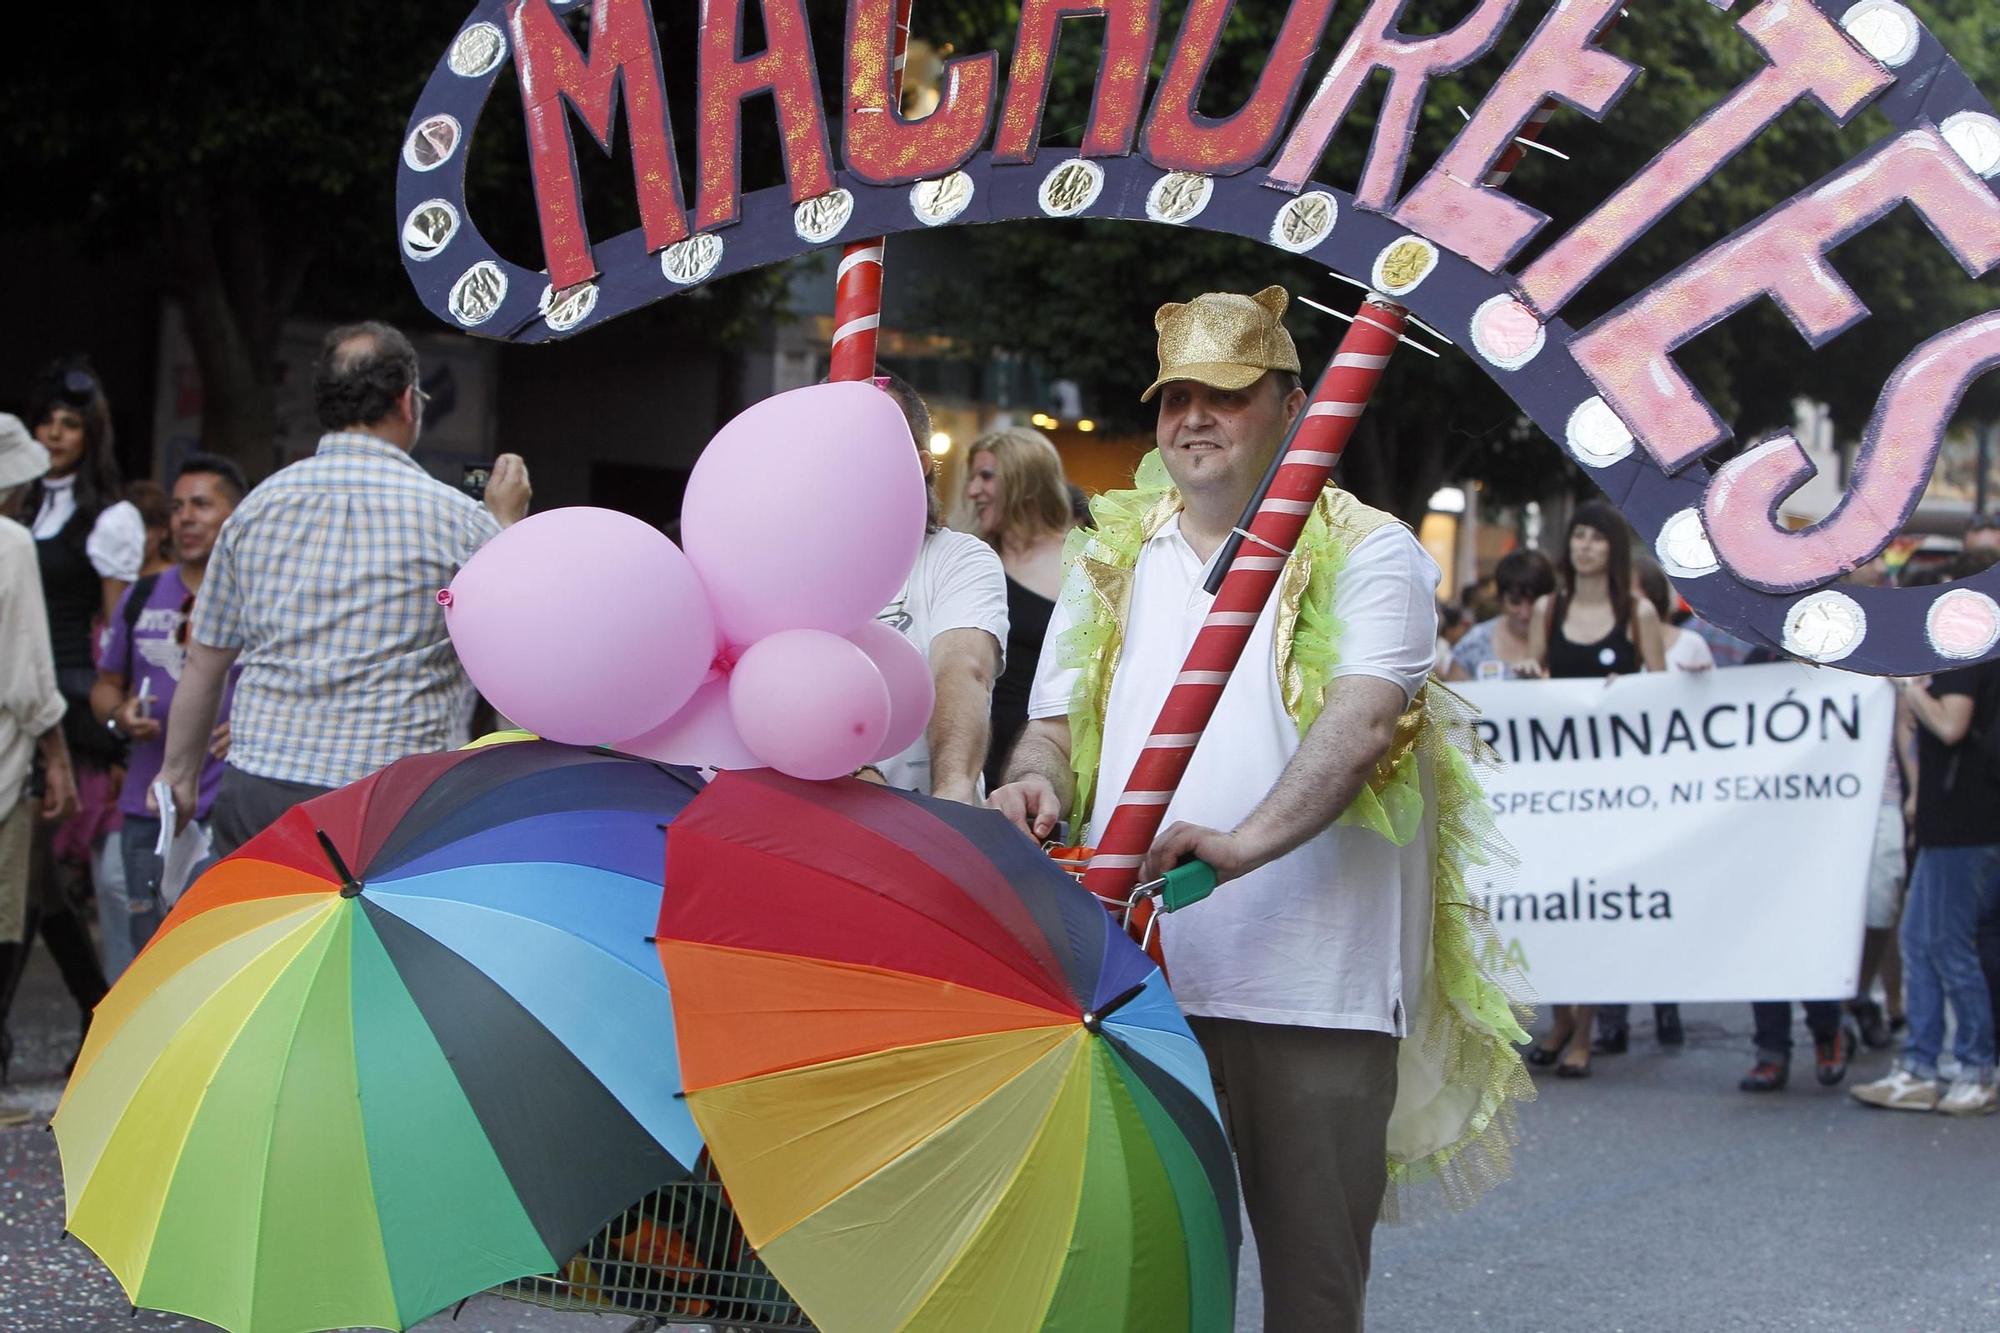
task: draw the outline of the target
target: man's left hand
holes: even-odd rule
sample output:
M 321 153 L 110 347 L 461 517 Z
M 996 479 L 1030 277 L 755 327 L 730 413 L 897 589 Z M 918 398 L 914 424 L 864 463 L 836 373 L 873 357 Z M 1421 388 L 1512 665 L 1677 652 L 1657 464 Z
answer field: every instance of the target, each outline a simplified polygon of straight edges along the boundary
M 1242 835 L 1179 821 L 1163 832 L 1153 844 L 1139 870 L 1139 881 L 1146 884 L 1193 857 L 1205 861 L 1215 870 L 1218 883 L 1227 882 L 1261 866 L 1265 860 L 1248 847 Z
M 231 729 L 228 721 L 217 725 L 212 732 L 208 752 L 211 757 L 217 760 L 227 760 L 231 745 Z

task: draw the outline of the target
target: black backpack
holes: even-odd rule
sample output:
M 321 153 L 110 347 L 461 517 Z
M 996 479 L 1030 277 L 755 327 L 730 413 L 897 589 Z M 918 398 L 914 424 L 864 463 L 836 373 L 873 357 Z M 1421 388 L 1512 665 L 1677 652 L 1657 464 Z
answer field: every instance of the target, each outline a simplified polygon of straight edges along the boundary
M 2000 669 L 1996 669 L 1996 674 L 1981 683 L 1981 689 L 1973 696 L 1975 709 L 1973 723 L 1960 744 L 1952 749 L 1943 788 L 1948 792 L 1955 787 L 1963 758 L 1969 753 L 1982 765 L 1990 782 L 2000 786 Z
M 156 573 L 141 577 L 130 586 L 122 608 L 122 619 L 126 635 L 124 674 L 128 691 L 133 687 L 134 641 L 136 627 L 161 575 Z

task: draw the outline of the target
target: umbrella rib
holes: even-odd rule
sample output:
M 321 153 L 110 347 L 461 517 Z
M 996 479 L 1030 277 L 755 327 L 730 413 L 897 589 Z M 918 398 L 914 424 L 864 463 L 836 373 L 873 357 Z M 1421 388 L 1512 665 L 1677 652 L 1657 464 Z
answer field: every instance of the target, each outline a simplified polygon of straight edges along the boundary
M 1048 1137 L 1071 1075 L 1066 1072 L 1041 1110 L 1039 1123 L 1018 1157 L 1006 1172 L 1006 1183 L 994 1195 L 995 1206 L 1016 1188 L 1027 1168 Z M 975 1222 L 954 1256 L 933 1278 L 927 1288 L 910 1308 L 912 1318 L 932 1302 L 970 1251 L 993 1223 L 995 1207 L 990 1208 Z M 1033 1066 L 1018 1072 L 1009 1083 L 1026 1076 Z M 1059 1043 L 1041 1058 L 1045 1060 L 1062 1047 Z
M 718 833 L 677 825 L 671 833 L 704 840 L 727 851 L 751 855 L 788 867 L 806 869 L 871 896 L 926 923 L 992 959 L 996 965 L 1040 993 L 1057 1001 L 1057 1012 L 1069 1013 L 1077 1001 L 1041 970 L 1037 961 L 1021 942 L 1001 927 L 1008 941 L 1020 949 L 1034 970 L 1023 969 L 1017 962 L 994 952 L 986 941 L 955 923 L 926 913 L 923 909 L 895 896 L 856 873 L 823 865 L 807 866 L 784 853 L 731 839 Z M 971 900 L 983 918 L 997 926 L 1002 925 L 983 904 Z M 666 938 L 674 942 L 705 943 L 711 942 L 669 932 Z M 666 893 L 674 893 L 670 835 Z
M 1083 1020 L 1085 1027 L 1095 1032 L 1104 1019 L 1136 998 L 1145 990 L 1150 980 L 1150 974 L 1148 979 L 1131 986 L 1113 998 L 1103 1006 L 1085 1015 Z
M 647 761 L 650 766 L 685 786 L 699 795 L 705 788 L 707 784 L 692 778 L 685 772 L 672 765 L 659 761 Z
M 1021 945 L 1038 967 L 1046 966 L 1051 976 L 1067 976 L 1041 923 L 1030 919 L 1030 929 L 1039 933 L 1040 947 L 1049 951 L 1047 959 L 1038 956 L 1036 941 L 1020 936 L 1003 914 L 968 882 L 956 879 L 956 872 L 938 863 L 931 854 L 906 839 L 905 833 L 884 823 L 847 814 L 855 826 L 902 857 L 914 860 L 921 868 L 953 882 L 982 916 Z M 922 803 L 928 799 L 893 787 L 870 791 L 871 800 L 885 794 L 904 807 L 901 817 L 941 827 L 957 845 L 953 854 L 967 856 L 995 873 L 995 886 L 1019 898 L 1020 890 L 1013 874 L 971 834 L 937 812 L 926 809 Z M 1037 851 L 1033 861 L 1038 868 L 1054 869 Z M 993 811 L 979 810 L 976 815 L 995 815 Z M 1002 819 L 1000 825 L 1011 830 Z
M 244 1022 L 238 1026 L 223 1049 L 208 1080 L 188 1117 L 182 1140 L 183 1149 L 205 1107 L 217 1074 L 234 1053 L 250 1023 L 255 1021 L 257 1008 L 250 1005 Z M 186 1166 L 185 1158 L 178 1153 L 161 1190 L 159 1213 L 154 1219 L 155 1235 L 159 1222 L 164 1216 L 182 1168 Z M 309 940 L 270 980 L 258 999 L 260 1004 L 269 994 L 315 945 L 318 941 Z M 263 1234 L 260 1230 L 253 1242 L 247 1280 L 248 1294 L 248 1311 L 253 1313 L 257 1298 L 257 1282 L 256 1267 Z M 275 1131 L 275 1112 L 267 1129 L 260 1173 L 268 1176 L 270 1143 Z M 150 1247 L 133 1294 L 135 1311 L 137 1307 L 138 1288 L 143 1285 L 152 1258 Z M 318 931 L 325 928 L 325 922 L 303 922 L 299 928 Z M 303 1017 L 303 1004 L 300 1014 L 293 1018 L 293 1042 Z M 325 945 L 320 944 L 319 960 L 324 961 Z
M 180 1152 L 206 1099 L 208 1091 L 206 1086 L 197 1100 L 195 1109 L 187 1119 L 187 1125 L 182 1129 L 180 1142 L 174 1148 L 176 1166 L 168 1172 L 167 1178 L 161 1189 L 161 1210 L 156 1210 L 149 1235 L 157 1234 L 159 1211 L 164 1211 L 165 1201 L 171 1192 L 175 1176 L 178 1170 Z M 83 1209 L 94 1187 L 100 1184 L 97 1175 L 97 1166 L 101 1163 L 103 1155 L 110 1150 L 110 1142 L 117 1134 L 118 1126 L 114 1125 L 107 1133 L 104 1141 L 99 1147 L 98 1159 L 92 1164 L 89 1178 L 85 1182 L 77 1197 L 76 1206 L 67 1210 L 65 1224 L 72 1222 Z M 126 1099 L 128 1104 L 139 1096 L 154 1077 L 160 1060 L 156 1056 Z M 147 1246 L 148 1254 L 140 1262 L 131 1293 L 135 1298 L 145 1278 L 146 1268 L 150 1261 L 150 1241 Z M 229 1043 L 225 1046 L 222 1059 L 226 1057 L 241 1035 L 240 1025 L 238 1032 L 230 1038 Z M 282 938 L 289 938 L 293 932 L 289 929 Z M 176 1033 L 168 1041 L 176 1040 L 180 1034 Z M 60 1149 L 61 1136 L 58 1132 L 57 1137 Z M 302 928 L 294 925 L 293 930 Z M 56 1114 L 61 1115 L 61 1107 Z M 50 1128 L 55 1129 L 53 1121 Z
M 250 1260 L 247 1269 L 247 1298 L 245 1306 L 246 1327 L 254 1316 L 259 1298 L 259 1269 L 264 1229 L 260 1226 L 252 1238 Z M 271 1152 L 281 1106 L 274 1104 L 265 1128 L 263 1147 L 259 1157 L 257 1197 L 262 1197 L 268 1184 L 271 1162 Z M 299 1005 L 297 1012 L 291 1016 L 291 1032 L 284 1047 L 287 1060 L 296 1044 L 305 1013 L 312 1001 L 317 978 L 317 973 L 307 981 L 306 992 Z M 322 844 L 334 861 L 336 868 L 346 881 L 352 882 L 330 840 L 323 831 L 315 830 Z M 324 965 L 327 951 L 331 943 L 330 939 L 320 950 L 318 964 Z M 280 1071 L 278 1089 L 282 1090 L 284 1073 Z M 274 987 L 282 978 L 283 972 L 273 980 Z M 274 1096 L 274 1103 L 282 1100 Z M 343 895 L 347 891 L 343 884 Z
M 429 931 L 411 921 L 395 908 L 392 900 L 401 899 L 410 902 L 434 903 L 490 915 L 504 920 L 524 922 L 562 934 L 588 947 L 643 979 L 659 980 L 660 974 L 631 962 L 595 939 L 556 923 L 473 900 L 432 893 L 418 893 L 397 886 L 418 883 L 425 876 L 417 876 L 407 880 L 378 881 L 369 900 L 378 908 L 389 913 L 427 935 Z M 607 869 L 604 873 L 650 888 L 649 882 Z M 503 864 L 514 866 L 540 864 L 533 862 L 512 862 Z M 551 862 L 545 864 L 570 865 L 575 863 Z M 643 937 L 650 945 L 656 937 Z M 454 870 L 475 868 L 454 866 Z

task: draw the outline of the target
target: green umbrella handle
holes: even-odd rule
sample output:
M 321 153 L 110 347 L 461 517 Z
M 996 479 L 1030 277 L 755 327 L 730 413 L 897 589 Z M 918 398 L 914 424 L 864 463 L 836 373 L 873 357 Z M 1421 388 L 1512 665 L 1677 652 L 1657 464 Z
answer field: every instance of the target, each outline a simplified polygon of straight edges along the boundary
M 1218 882 L 1216 871 L 1210 864 L 1199 859 L 1192 859 L 1164 873 L 1159 897 L 1165 911 L 1176 911 L 1206 898 L 1216 889 Z

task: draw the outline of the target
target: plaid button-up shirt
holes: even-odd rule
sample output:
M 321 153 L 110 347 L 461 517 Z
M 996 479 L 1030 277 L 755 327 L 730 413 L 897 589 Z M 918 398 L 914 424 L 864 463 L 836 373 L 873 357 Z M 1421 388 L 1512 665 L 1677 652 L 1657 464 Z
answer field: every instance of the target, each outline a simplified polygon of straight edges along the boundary
M 239 650 L 241 674 L 233 702 L 230 764 L 255 775 L 323 786 L 341 786 L 406 755 L 441 749 L 463 739 L 473 692 L 450 642 L 436 594 L 500 527 L 488 508 L 432 477 L 402 449 L 367 434 L 335 432 L 323 435 L 313 456 L 283 469 L 255 488 L 227 521 L 214 548 L 192 618 L 191 636 L 214 647 Z

